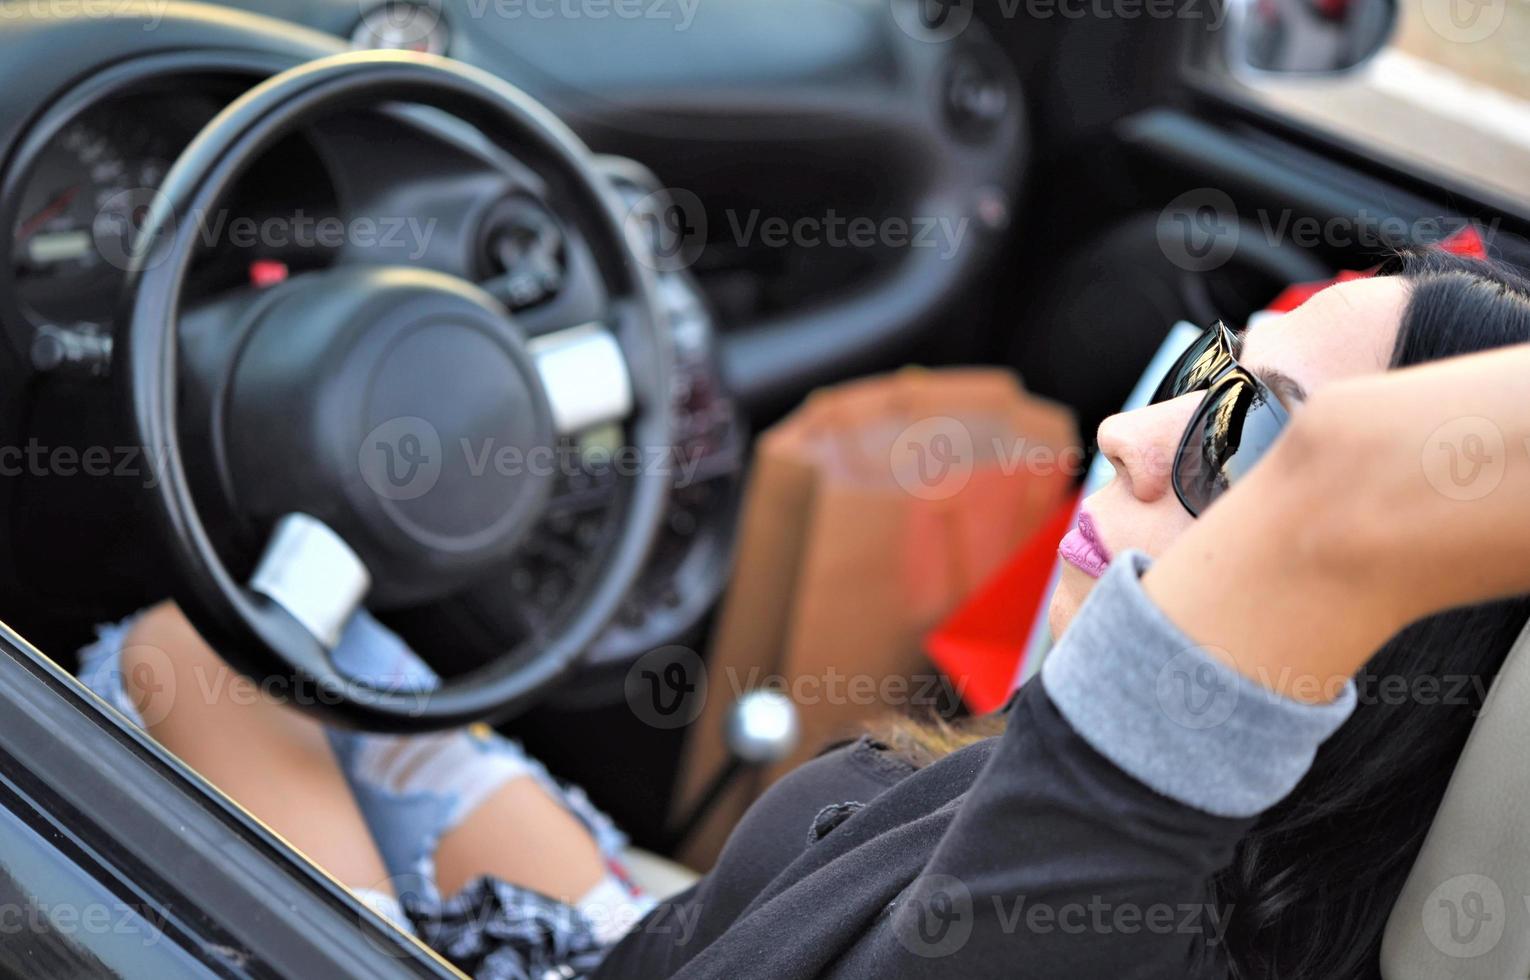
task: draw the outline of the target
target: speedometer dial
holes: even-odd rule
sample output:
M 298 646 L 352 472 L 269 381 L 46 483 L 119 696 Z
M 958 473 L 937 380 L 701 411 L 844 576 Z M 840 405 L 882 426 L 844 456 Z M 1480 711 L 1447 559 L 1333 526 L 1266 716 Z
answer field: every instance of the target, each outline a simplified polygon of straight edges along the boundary
M 137 210 L 147 204 L 179 149 L 176 140 L 137 125 L 115 122 L 108 113 L 92 112 L 67 125 L 37 159 L 18 208 L 12 243 L 15 283 L 23 307 L 41 322 L 74 327 L 101 327 L 102 312 L 109 310 L 124 269 L 130 230 L 137 225 Z
M 446 53 L 449 43 L 449 32 L 440 8 L 440 0 L 385 0 L 365 14 L 353 32 L 352 43 L 358 49 L 394 49 L 441 55 Z

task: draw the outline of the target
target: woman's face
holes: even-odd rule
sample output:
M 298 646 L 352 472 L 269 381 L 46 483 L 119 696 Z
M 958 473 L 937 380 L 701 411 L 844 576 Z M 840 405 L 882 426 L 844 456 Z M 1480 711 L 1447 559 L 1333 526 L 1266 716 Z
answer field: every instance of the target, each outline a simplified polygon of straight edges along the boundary
M 1251 328 L 1244 335 L 1238 361 L 1265 382 L 1294 416 L 1308 395 L 1339 379 L 1384 371 L 1390 361 L 1407 296 L 1405 281 L 1389 277 L 1350 281 L 1323 290 L 1293 312 Z M 1194 520 L 1177 499 L 1171 484 L 1171 464 L 1191 415 L 1204 398 L 1204 392 L 1194 392 L 1170 401 L 1110 417 L 1098 427 L 1099 450 L 1115 469 L 1115 479 L 1085 501 L 1080 518 L 1081 532 L 1109 557 L 1132 548 L 1156 557 Z M 1063 571 L 1048 612 L 1053 636 L 1060 636 L 1095 583 L 1098 571 L 1076 533 L 1063 545 Z

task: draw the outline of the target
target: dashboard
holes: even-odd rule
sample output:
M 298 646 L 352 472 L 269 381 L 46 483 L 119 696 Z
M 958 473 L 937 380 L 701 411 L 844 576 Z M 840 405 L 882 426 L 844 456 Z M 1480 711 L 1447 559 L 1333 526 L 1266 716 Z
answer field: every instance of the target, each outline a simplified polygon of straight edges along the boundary
M 11 241 L 13 290 L 22 311 L 21 321 L 11 325 L 14 336 L 24 349 L 30 347 L 30 330 L 63 324 L 94 334 L 107 334 L 121 285 L 120 265 L 128 250 L 99 248 L 98 242 L 125 240 L 145 192 L 157 187 L 176 156 L 211 114 L 196 102 L 162 97 L 96 105 L 64 127 L 36 159 L 22 187 Z
M 707 7 L 684 32 L 638 20 L 599 25 L 475 16 L 472 2 L 270 1 L 242 11 L 237 4 L 125 5 L 105 16 L 40 16 L 0 20 L 0 329 L 0 417 L 6 442 L 68 442 L 81 419 L 112 410 L 110 375 L 134 233 L 167 170 L 204 125 L 251 84 L 290 66 L 353 46 L 408 47 L 447 54 L 502 75 L 546 104 L 600 154 L 613 186 L 632 208 L 685 198 L 704 240 L 694 260 L 661 267 L 660 282 L 682 370 L 670 405 L 697 478 L 678 492 L 646 575 L 589 659 L 618 673 L 635 654 L 678 640 L 704 620 L 726 579 L 749 418 L 769 417 L 816 385 L 890 360 L 940 320 L 1007 231 L 1009 201 L 1024 169 L 1024 116 L 1018 85 L 978 31 L 954 52 L 903 34 L 865 4 L 848 0 L 774 0 Z M 408 262 L 467 276 L 497 294 L 534 338 L 544 320 L 577 323 L 576 285 L 593 270 L 579 239 L 537 206 L 536 175 L 522 175 L 526 195 L 500 185 L 474 136 L 419 111 L 390 106 L 316 122 L 271 148 L 228 194 L 218 214 L 193 216 L 204 239 L 188 285 L 188 298 L 265 285 L 337 262 Z M 0 511 L 13 516 L 4 535 L 18 566 L 2 577 L 36 609 L 7 618 L 40 639 L 150 597 L 156 573 L 124 486 L 120 509 L 102 505 L 98 487 L 28 478 L 0 481 Z M 563 475 L 545 524 L 502 578 L 510 589 L 468 591 L 443 607 L 400 613 L 397 627 L 458 634 L 465 651 L 546 623 L 582 576 L 613 507 L 613 475 L 594 462 Z M 965 248 L 953 254 L 900 250 L 781 250 L 738 236 L 739 215 L 810 216 L 842 201 L 857 201 L 868 215 L 950 216 L 976 224 Z M 417 214 L 452 233 L 390 246 L 349 236 L 324 246 L 258 232 L 272 216 L 348 227 L 362 214 Z M 597 460 L 604 433 L 583 433 L 570 448 L 578 460 Z M 409 117 L 418 135 L 375 124 L 382 115 Z M 100 570 L 85 599 L 79 568 Z M 871 165 L 883 176 L 872 189 L 859 176 Z M 662 237 L 670 211 L 647 226 Z
M 126 60 L 187 55 L 187 60 L 229 64 L 253 78 L 360 43 L 437 50 L 505 78 L 542 102 L 599 152 L 639 159 L 665 186 L 685 191 L 705 210 L 706 247 L 691 270 L 722 319 L 722 367 L 743 408 L 755 417 L 773 417 L 823 382 L 897 363 L 923 338 L 960 313 L 965 286 L 990 263 L 1009 236 L 1027 160 L 1028 120 L 1021 80 L 980 22 L 973 21 L 954 45 L 920 33 L 917 16 L 886 16 L 889 4 L 913 11 L 921 0 L 739 0 L 723 4 L 651 4 L 667 16 L 543 16 L 544 5 L 486 3 L 481 0 L 235 0 L 213 3 L 106 4 L 90 15 L 38 14 L 1 20 L 0 139 L 21 139 L 39 108 L 62 97 L 76 80 Z M 876 222 L 942 220 L 972 228 L 956 252 L 905 245 L 866 249 L 822 248 L 806 242 L 783 248 L 746 231 L 749 217 L 819 221 L 848 211 Z
M 576 232 L 553 215 L 537 176 L 516 165 L 505 175 L 472 131 L 418 107 L 384 106 L 325 117 L 276 142 L 236 181 L 213 213 L 184 215 L 200 239 L 184 301 L 269 286 L 341 262 L 425 265 L 477 281 L 513 311 L 529 336 L 592 314 L 578 305 L 593 274 L 593 259 Z M 77 92 L 39 119 L 12 160 L 0 213 L 11 230 L 0 305 L 17 378 L 30 377 L 31 438 L 66 430 L 110 403 L 113 354 L 135 236 L 171 165 L 204 125 L 249 84 L 240 73 L 151 64 L 121 71 L 100 89 Z M 719 374 L 715 324 L 706 298 L 686 269 L 658 273 L 679 369 L 670 405 L 690 479 L 677 488 L 645 574 L 586 658 L 586 675 L 619 674 L 633 657 L 681 637 L 706 615 L 725 581 L 742 466 L 743 425 Z M 393 610 L 390 621 L 405 634 L 428 634 L 449 651 L 436 664 L 445 673 L 473 670 L 479 655 L 545 629 L 567 612 L 619 512 L 618 476 L 610 461 L 622 434 L 598 429 L 564 437 L 558 457 L 573 462 L 560 473 L 548 513 L 508 566 L 483 585 L 422 608 Z M 97 548 L 90 536 L 64 541 L 52 532 L 63 520 L 79 526 L 82 507 L 71 485 L 23 479 L 2 482 L 18 516 L 10 535 L 17 553 L 44 558 L 29 587 L 62 597 L 79 593 L 75 562 L 57 560 L 73 548 Z M 624 157 L 601 157 L 596 164 L 630 208 L 660 207 L 663 188 L 646 168 Z M 444 233 L 389 241 L 391 215 L 406 215 L 414 229 L 441 228 Z M 91 510 L 101 508 L 94 488 L 85 488 Z M 659 237 L 663 221 L 638 222 Z M 357 233 L 362 221 L 378 225 L 376 233 Z M 327 228 L 344 231 L 331 241 L 322 236 Z M 240 552 L 237 530 L 225 544 Z
M 112 336 L 137 229 L 171 165 L 200 129 L 244 87 L 233 79 L 149 77 L 125 93 L 107 96 L 38 130 L 32 144 L 14 163 L 18 180 L 0 209 L 10 219 L 9 264 L 0 274 L 5 334 L 24 369 L 104 374 L 109 367 Z M 193 295 L 229 288 L 256 269 L 280 267 L 290 275 L 324 264 L 327 257 L 300 240 L 274 241 L 258 229 L 269 216 L 302 213 L 317 223 L 338 211 L 335 190 L 310 142 L 294 137 L 271 151 L 230 195 L 222 216 L 200 216 L 204 238 L 216 244 L 200 257 L 192 285 Z

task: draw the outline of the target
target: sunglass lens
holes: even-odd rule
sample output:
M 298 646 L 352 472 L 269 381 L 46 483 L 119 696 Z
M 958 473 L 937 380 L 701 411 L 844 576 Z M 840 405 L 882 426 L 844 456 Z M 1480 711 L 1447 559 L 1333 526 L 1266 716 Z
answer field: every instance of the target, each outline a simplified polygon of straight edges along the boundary
M 1210 394 L 1191 421 L 1175 462 L 1174 485 L 1181 502 L 1193 515 L 1198 516 L 1218 497 L 1239 480 L 1265 455 L 1286 425 L 1288 417 L 1281 405 L 1264 389 L 1246 378 L 1236 377 Z

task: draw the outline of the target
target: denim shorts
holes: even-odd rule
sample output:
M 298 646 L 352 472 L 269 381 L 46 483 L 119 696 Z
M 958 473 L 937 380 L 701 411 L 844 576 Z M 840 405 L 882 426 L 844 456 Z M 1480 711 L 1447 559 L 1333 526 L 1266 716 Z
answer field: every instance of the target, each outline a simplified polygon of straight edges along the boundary
M 483 725 L 451 732 L 412 736 L 381 735 L 325 726 L 326 734 L 390 876 L 389 881 L 413 931 L 461 968 L 478 977 L 539 976 L 554 968 L 559 976 L 578 976 L 592 968 L 600 955 L 653 905 L 627 882 L 618 859 L 627 839 L 579 788 L 560 782 L 516 743 Z M 576 908 L 499 880 L 479 879 L 452 896 L 441 896 L 435 886 L 434 853 L 441 838 L 505 783 L 525 775 L 534 779 L 588 829 L 611 872 L 601 888 L 602 909 Z M 436 674 L 396 635 L 364 611 L 353 618 L 332 656 L 338 671 L 352 679 L 395 689 L 428 690 L 440 683 Z M 121 664 L 123 644 L 137 616 L 98 629 L 98 639 L 81 651 L 79 678 L 88 687 L 141 728 L 144 722 L 128 693 Z

